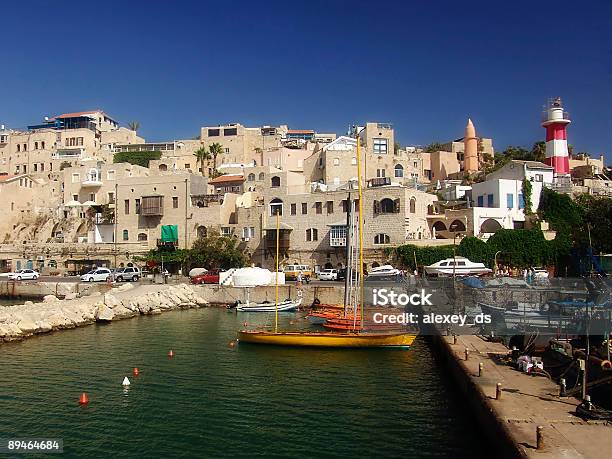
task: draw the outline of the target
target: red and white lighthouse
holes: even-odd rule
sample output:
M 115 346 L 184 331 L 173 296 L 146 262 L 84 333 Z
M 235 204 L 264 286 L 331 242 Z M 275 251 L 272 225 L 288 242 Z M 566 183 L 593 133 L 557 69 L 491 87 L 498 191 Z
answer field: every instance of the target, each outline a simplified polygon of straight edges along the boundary
M 545 163 L 553 167 L 555 177 L 566 176 L 570 175 L 569 160 L 569 155 L 567 141 L 567 125 L 571 123 L 568 113 L 564 111 L 560 96 L 549 101 L 548 106 L 544 109 L 542 126 L 546 129 L 546 158 Z

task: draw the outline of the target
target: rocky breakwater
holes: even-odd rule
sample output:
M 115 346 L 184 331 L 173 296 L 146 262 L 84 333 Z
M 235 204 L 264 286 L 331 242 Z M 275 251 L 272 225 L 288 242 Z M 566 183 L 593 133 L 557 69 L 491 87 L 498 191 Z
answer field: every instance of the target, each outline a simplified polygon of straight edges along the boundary
M 79 298 L 67 296 L 63 301 L 52 295 L 46 296 L 41 304 L 28 301 L 21 305 L 0 307 L 0 342 L 18 340 L 42 333 L 88 325 L 97 322 L 108 322 L 148 314 L 159 314 L 168 310 L 196 308 L 205 306 L 209 303 L 196 293 L 190 286 L 183 284 L 172 286 L 143 285 L 134 287 L 134 284 L 125 284 L 105 294 L 97 292 L 90 296 Z

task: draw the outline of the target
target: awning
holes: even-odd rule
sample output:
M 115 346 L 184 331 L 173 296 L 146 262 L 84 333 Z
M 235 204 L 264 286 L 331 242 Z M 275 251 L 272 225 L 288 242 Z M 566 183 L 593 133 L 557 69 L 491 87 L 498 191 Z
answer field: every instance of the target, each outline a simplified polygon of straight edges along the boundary
M 161 238 L 162 242 L 178 242 L 178 225 L 163 225 L 161 228 Z

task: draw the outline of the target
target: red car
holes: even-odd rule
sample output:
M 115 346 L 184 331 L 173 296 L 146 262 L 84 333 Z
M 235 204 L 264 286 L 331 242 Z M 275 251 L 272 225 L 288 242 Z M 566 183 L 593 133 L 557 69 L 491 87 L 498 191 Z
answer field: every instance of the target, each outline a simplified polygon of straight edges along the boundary
M 219 277 L 220 270 L 216 269 L 212 269 L 205 273 L 195 276 L 191 278 L 191 283 L 196 284 L 219 284 L 220 275 Z

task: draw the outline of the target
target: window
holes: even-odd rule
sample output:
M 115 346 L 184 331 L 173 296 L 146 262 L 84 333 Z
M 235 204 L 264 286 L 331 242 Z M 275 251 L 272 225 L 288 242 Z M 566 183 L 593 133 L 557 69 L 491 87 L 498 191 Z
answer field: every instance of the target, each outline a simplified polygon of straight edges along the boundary
M 221 231 L 222 236 L 231 236 L 232 233 L 231 228 L 232 227 L 223 227 L 222 226 Z
M 225 128 L 223 131 L 223 135 L 226 136 L 233 136 L 237 135 L 237 128 Z
M 315 202 L 315 208 L 316 214 L 322 214 L 322 202 Z
M 115 200 L 114 192 L 108 192 L 107 195 L 108 200 L 108 204 L 114 204 Z
M 327 214 L 333 214 L 334 202 L 332 201 L 327 201 L 326 206 L 327 210 Z
M 72 183 L 78 183 L 80 180 L 80 174 L 78 173 L 73 173 L 72 176 Z
M 262 181 L 265 179 L 265 175 L 262 171 L 259 175 L 259 180 Z
M 41 141 L 41 149 L 43 149 L 44 151 L 45 147 L 45 141 Z
M 173 209 L 174 207 L 175 209 L 179 207 L 179 198 L 175 196 L 175 197 L 172 198 Z
M 20 152 L 21 146 L 20 148 L 20 144 L 17 144 L 17 152 Z
M 535 181 L 538 182 L 543 182 L 543 174 L 536 174 L 535 177 Z
M 390 242 L 390 236 L 384 233 L 380 233 L 376 235 L 374 239 L 374 244 L 389 244 Z
M 127 199 L 125 200 L 124 201 L 124 214 L 127 215 L 130 213 L 130 201 L 131 200 Z
M 43 163 L 41 163 L 40 166 L 40 171 L 43 172 L 44 172 L 45 168 L 45 164 Z
M 394 176 L 400 178 L 404 176 L 404 170 L 402 165 L 401 164 L 397 164 L 394 168 Z
M 33 167 L 34 172 L 37 172 L 38 170 L 38 165 L 39 164 L 35 163 L 34 162 Z
M 311 241 L 317 241 L 318 239 L 318 230 L 314 228 L 311 228 L 306 230 L 306 241 L 310 242 Z
M 480 207 L 484 207 L 484 197 L 483 195 L 479 195 L 477 199 L 477 206 Z
M 512 193 L 508 193 L 507 196 L 507 208 L 511 209 L 514 207 L 513 204 L 514 199 L 512 198 L 514 197 Z
M 115 180 L 115 171 L 113 170 L 108 170 L 107 173 L 107 180 Z
M 296 215 L 297 211 L 297 207 L 296 203 L 292 203 L 290 207 L 290 214 L 292 215 Z
M 271 179 L 271 187 L 280 187 L 280 183 L 281 183 L 280 177 L 276 176 L 273 176 Z
M 491 209 L 494 205 L 494 195 L 492 194 L 488 194 L 487 197 L 487 207 L 491 207 Z
M 208 137 L 215 137 L 220 135 L 220 129 L 208 129 Z
M 382 177 L 383 179 L 386 175 L 386 173 L 385 169 L 377 169 L 377 177 Z
M 139 242 L 143 242 L 148 240 L 148 237 L 146 233 L 139 233 L 137 237 L 137 239 Z
M 74 201 L 78 201 L 79 199 L 79 198 L 78 194 L 73 194 L 72 197 Z
M 230 153 L 230 149 L 228 148 L 226 148 L 224 149 L 225 153 Z
M 302 203 L 301 206 L 301 211 L 302 215 L 306 215 L 308 212 L 308 207 L 307 203 Z
M 333 161 L 333 165 L 335 166 L 339 166 L 340 163 L 339 158 L 334 158 Z
M 250 181 L 255 181 L 255 175 L 254 173 L 250 173 L 248 176 L 247 180 Z
M 349 204 L 347 199 L 341 201 L 341 205 L 343 213 L 347 213 L 349 208 Z
M 276 198 L 272 200 L 271 200 L 269 205 L 270 211 L 270 216 L 281 215 L 282 217 L 283 213 L 283 203 L 281 199 L 277 198 Z
M 191 168 L 190 163 L 185 163 L 185 166 L 184 164 L 185 169 L 189 169 Z
M 518 199 L 519 209 L 524 209 L 525 207 L 524 195 L 522 194 L 518 194 Z
M 395 213 L 399 213 L 400 209 L 400 199 L 393 200 L 389 198 L 385 198 L 380 201 L 375 200 L 373 205 L 375 214 Z
M 38 148 L 38 142 L 34 142 L 34 149 L 37 150 Z
M 129 233 L 127 229 L 123 230 L 123 235 L 122 233 L 123 239 L 124 241 L 128 241 L 129 239 Z
M 409 209 L 410 213 L 416 213 L 416 200 L 413 196 L 410 200 Z
M 139 199 L 135 199 L 135 212 L 136 214 L 140 214 L 141 212 L 141 200 Z
M 374 138 L 373 141 L 373 150 L 374 154 L 387 154 L 387 139 L 381 138 Z
M 351 165 L 357 165 L 357 158 L 355 157 L 354 156 L 351 160 Z

